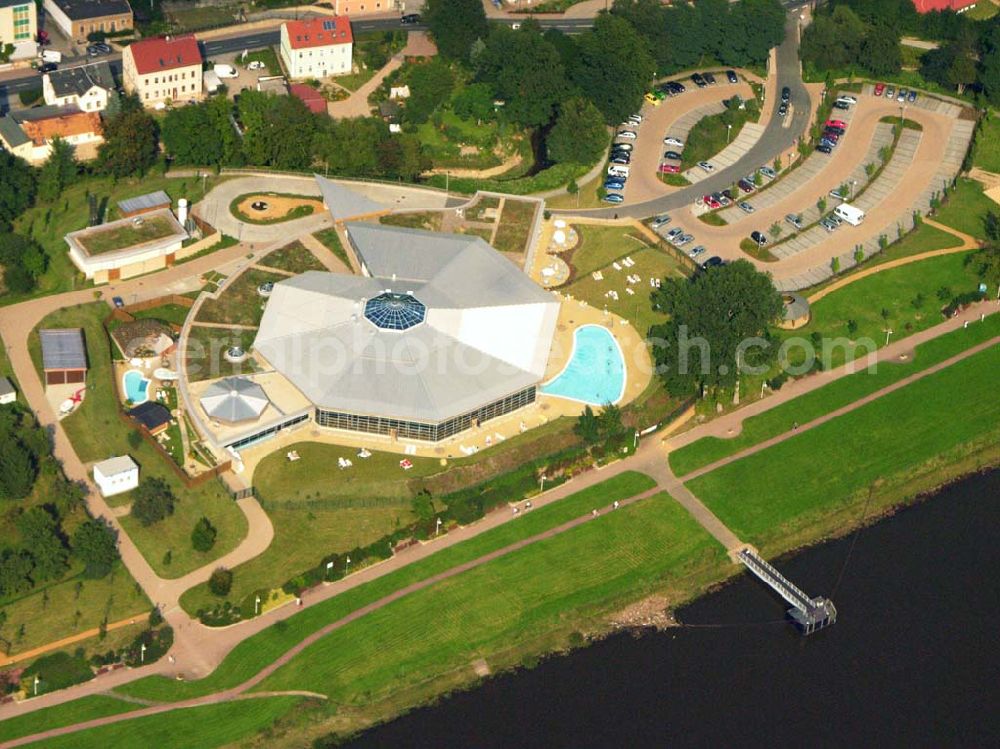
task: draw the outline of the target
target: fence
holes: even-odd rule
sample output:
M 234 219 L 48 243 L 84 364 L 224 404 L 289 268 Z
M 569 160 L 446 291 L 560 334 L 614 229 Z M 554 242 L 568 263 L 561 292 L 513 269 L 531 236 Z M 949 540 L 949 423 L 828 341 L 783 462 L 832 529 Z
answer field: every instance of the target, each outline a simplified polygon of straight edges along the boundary
M 184 484 L 186 488 L 195 488 L 231 469 L 231 461 L 226 461 L 193 477 L 188 474 L 178 465 L 170 454 L 143 425 L 137 423 L 120 409 L 116 412 L 120 421 L 128 427 L 139 432 L 147 443 L 152 446 L 173 472 Z

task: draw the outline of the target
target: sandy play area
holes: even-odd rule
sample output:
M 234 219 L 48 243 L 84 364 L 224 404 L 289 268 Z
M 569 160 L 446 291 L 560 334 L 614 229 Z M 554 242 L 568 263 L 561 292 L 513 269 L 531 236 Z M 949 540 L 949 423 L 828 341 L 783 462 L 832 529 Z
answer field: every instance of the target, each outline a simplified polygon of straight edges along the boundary
M 248 219 L 254 222 L 272 223 L 299 218 L 319 212 L 323 210 L 322 200 L 310 197 L 273 193 L 253 193 L 241 197 L 237 205 L 238 217 Z

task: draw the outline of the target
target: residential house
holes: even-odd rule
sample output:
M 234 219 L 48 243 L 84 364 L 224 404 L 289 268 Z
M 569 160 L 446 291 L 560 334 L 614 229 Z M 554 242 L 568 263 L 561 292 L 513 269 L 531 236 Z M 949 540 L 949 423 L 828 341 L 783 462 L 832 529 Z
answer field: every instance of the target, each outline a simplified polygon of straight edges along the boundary
M 130 93 L 136 93 L 145 107 L 161 108 L 166 104 L 203 99 L 202 70 L 203 59 L 195 37 L 191 34 L 174 37 L 169 36 L 142 40 L 129 45 L 125 50 L 122 60 L 123 86 Z
M 61 69 L 45 74 L 43 78 L 43 94 L 46 104 L 54 106 L 75 106 L 85 112 L 101 112 L 107 107 L 109 97 L 114 95 L 115 83 L 111 68 L 106 60 L 78 67 Z
M 349 19 L 345 16 L 330 18 L 316 18 L 282 23 L 280 35 L 280 53 L 290 79 L 297 80 L 312 78 L 318 79 L 352 73 L 353 37 Z
M 97 32 L 112 33 L 133 29 L 133 12 L 128 0 L 44 0 L 44 6 L 47 18 L 51 19 L 67 38 L 76 43 L 85 43 L 89 35 Z
M 11 58 L 15 59 L 31 57 L 37 55 L 37 45 L 36 41 L 38 29 L 36 4 L 30 0 L 0 0 L 0 47 L 9 44 L 13 44 L 15 48 Z
M 333 0 L 334 11 L 337 15 L 356 16 L 367 16 L 391 13 L 401 13 L 407 11 L 407 3 L 403 0 Z M 409 4 L 415 12 L 422 3 L 418 1 L 410 0 Z
M 43 163 L 51 152 L 51 143 L 57 137 L 76 147 L 78 158 L 89 158 L 96 154 L 95 147 L 104 140 L 100 115 L 95 112 L 83 112 L 75 106 L 60 107 L 56 106 L 44 106 L 25 110 L 12 111 L 0 118 L 0 145 L 34 165 Z M 87 147 L 87 153 L 80 153 L 80 146 Z

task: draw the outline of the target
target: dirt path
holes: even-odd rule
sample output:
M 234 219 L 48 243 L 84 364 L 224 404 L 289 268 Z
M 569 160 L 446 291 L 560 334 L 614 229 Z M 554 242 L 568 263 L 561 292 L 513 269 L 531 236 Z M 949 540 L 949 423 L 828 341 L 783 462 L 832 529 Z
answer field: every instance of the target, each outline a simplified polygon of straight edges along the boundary
M 487 179 L 504 173 L 523 163 L 520 152 L 516 152 L 509 156 L 500 164 L 496 166 L 484 169 L 446 168 L 436 168 L 431 170 L 426 174 L 447 174 L 451 177 L 460 178 L 470 178 Z
M 6 656 L 0 662 L 0 666 L 9 666 L 24 660 L 30 659 L 51 651 L 60 649 L 100 634 L 100 628 L 93 628 L 81 632 L 11 656 Z M 135 614 L 130 617 L 106 625 L 105 631 L 109 632 L 144 621 L 147 617 L 149 612 L 143 611 Z
M 809 303 L 813 304 L 829 294 L 862 279 L 889 269 L 896 268 L 930 258 L 964 252 L 981 247 L 980 242 L 972 236 L 949 227 L 929 218 L 924 218 L 923 222 L 933 227 L 953 235 L 961 240 L 961 244 L 955 247 L 929 251 L 905 257 L 875 265 L 841 279 L 825 287 L 808 298 Z

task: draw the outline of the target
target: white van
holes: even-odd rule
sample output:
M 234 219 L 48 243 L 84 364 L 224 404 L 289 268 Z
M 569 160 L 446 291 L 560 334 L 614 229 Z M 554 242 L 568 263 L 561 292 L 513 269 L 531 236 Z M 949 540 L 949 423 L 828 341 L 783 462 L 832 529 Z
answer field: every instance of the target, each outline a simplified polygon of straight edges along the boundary
M 607 174 L 612 176 L 621 177 L 627 179 L 630 173 L 630 169 L 628 165 L 611 164 L 607 170 Z
M 834 211 L 835 215 L 854 226 L 860 225 L 864 219 L 865 213 L 861 210 L 847 203 L 842 203 L 836 207 Z
M 44 63 L 62 63 L 62 53 L 56 50 L 43 50 L 40 55 Z

